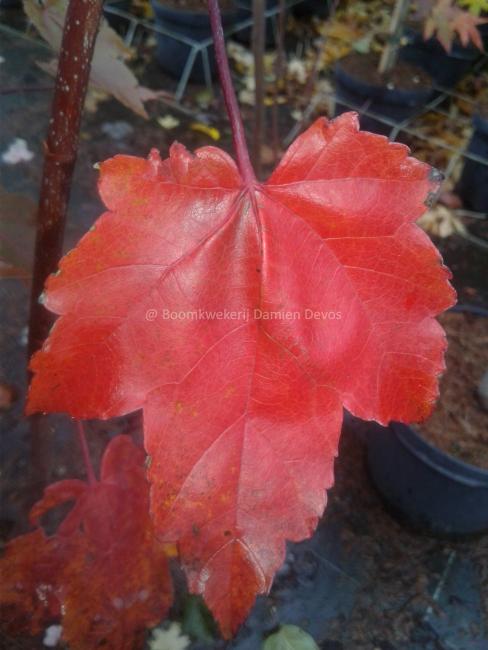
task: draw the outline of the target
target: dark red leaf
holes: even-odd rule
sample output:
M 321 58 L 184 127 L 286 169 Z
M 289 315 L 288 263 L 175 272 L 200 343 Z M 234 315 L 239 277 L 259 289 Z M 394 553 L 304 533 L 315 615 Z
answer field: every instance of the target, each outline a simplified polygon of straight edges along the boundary
M 165 615 L 172 601 L 171 581 L 162 544 L 155 538 L 149 514 L 149 492 L 143 469 L 144 453 L 125 436 L 118 436 L 110 442 L 103 459 L 101 481 L 91 485 L 75 480 L 65 480 L 47 487 L 43 498 L 31 510 L 31 521 L 36 522 L 51 509 L 68 501 L 74 501 L 75 505 L 54 535 L 49 537 L 39 528 L 10 542 L 0 563 L 0 608 L 3 624 L 9 631 L 37 633 L 56 619 L 62 618 L 63 636 L 73 650 L 92 650 L 101 646 L 106 650 L 130 650 L 142 646 L 145 628 L 156 625 Z

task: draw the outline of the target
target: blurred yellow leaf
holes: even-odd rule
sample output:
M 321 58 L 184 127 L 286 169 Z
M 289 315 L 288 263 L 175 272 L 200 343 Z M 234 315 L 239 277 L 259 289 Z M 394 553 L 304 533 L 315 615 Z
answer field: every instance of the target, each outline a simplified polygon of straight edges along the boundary
M 221 135 L 218 129 L 199 122 L 195 122 L 190 125 L 190 130 L 204 134 L 211 138 L 212 140 L 216 141 L 220 140 Z

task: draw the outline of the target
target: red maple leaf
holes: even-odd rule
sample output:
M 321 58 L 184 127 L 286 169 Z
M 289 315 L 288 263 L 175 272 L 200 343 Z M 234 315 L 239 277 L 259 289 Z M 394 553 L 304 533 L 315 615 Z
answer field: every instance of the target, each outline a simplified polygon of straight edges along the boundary
M 69 501 L 75 504 L 54 535 L 48 537 L 40 527 L 9 542 L 0 563 L 0 610 L 3 627 L 15 634 L 26 632 L 35 634 L 57 619 L 62 619 L 63 637 L 73 650 L 92 650 L 101 646 L 106 650 L 131 650 L 142 645 L 146 628 L 156 625 L 166 614 L 172 599 L 171 582 L 166 557 L 161 543 L 155 538 L 149 514 L 149 487 L 145 477 L 143 451 L 135 446 L 127 436 L 118 436 L 109 443 L 103 458 L 100 481 L 90 485 L 78 480 L 64 480 L 53 484 L 46 489 L 43 497 L 32 509 L 30 517 L 33 524 L 38 525 L 39 518 L 54 507 Z
M 423 420 L 430 412 L 437 396 L 437 376 L 443 369 L 444 333 L 433 317 L 454 303 L 449 274 L 428 237 L 413 222 L 425 211 L 424 200 L 438 185 L 428 166 L 408 157 L 407 147 L 359 130 L 356 116 L 350 112 L 331 122 L 320 119 L 294 142 L 267 183 L 244 182 L 231 158 L 219 149 L 205 146 L 193 155 L 176 143 L 163 163 L 154 150 L 147 160 L 119 155 L 101 165 L 100 192 L 108 210 L 60 265 L 59 273 L 48 281 L 45 305 L 61 316 L 44 347 L 32 360 L 34 376 L 27 410 L 66 411 L 75 417 L 110 417 L 143 408 L 146 450 L 150 456 L 151 506 L 157 528 L 167 541 L 177 541 L 191 591 L 202 594 L 227 637 L 241 623 L 258 593 L 267 591 L 284 556 L 285 540 L 299 541 L 311 535 L 326 504 L 326 489 L 331 487 L 344 406 L 357 416 L 382 422 Z

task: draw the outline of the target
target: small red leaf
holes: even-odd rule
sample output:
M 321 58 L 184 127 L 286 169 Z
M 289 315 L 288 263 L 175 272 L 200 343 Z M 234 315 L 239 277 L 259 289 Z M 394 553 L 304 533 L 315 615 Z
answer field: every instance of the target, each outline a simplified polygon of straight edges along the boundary
M 48 281 L 45 306 L 62 316 L 42 350 L 31 361 L 34 374 L 28 410 L 65 411 L 77 417 L 110 417 L 143 408 L 146 448 L 150 456 L 151 506 L 158 530 L 166 541 L 178 542 L 191 590 L 203 594 L 226 636 L 237 629 L 258 593 L 266 591 L 283 559 L 285 539 L 300 540 L 311 534 L 326 504 L 326 489 L 332 485 L 343 407 L 361 417 L 382 422 L 419 420 L 429 415 L 437 395 L 437 375 L 443 370 L 444 333 L 433 317 L 455 301 L 446 270 L 428 237 L 413 223 L 425 210 L 424 201 L 438 187 L 428 166 L 408 157 L 408 148 L 376 135 L 359 131 L 355 114 L 346 114 L 329 123 L 322 118 L 294 142 L 267 183 L 244 184 L 233 161 L 220 150 L 207 146 L 192 156 L 180 145 L 172 145 L 169 159 L 162 162 L 154 151 L 147 161 L 120 155 L 101 165 L 100 193 L 109 210 L 61 263 L 59 273 Z
M 75 480 L 65 480 L 47 487 L 43 497 L 31 510 L 31 519 L 34 523 L 51 508 L 73 500 L 75 504 L 54 536 L 49 537 L 39 528 L 10 542 L 0 563 L 2 582 L 0 589 L 0 608 L 3 626 L 13 633 L 25 631 L 35 634 L 58 618 L 62 617 L 63 637 L 73 650 L 90 650 L 102 646 L 108 650 L 131 650 L 142 645 L 145 629 L 156 624 L 165 616 L 172 599 L 170 576 L 162 544 L 155 539 L 149 513 L 149 495 L 143 467 L 144 453 L 125 436 L 118 436 L 109 443 L 103 458 L 101 482 L 91 485 Z

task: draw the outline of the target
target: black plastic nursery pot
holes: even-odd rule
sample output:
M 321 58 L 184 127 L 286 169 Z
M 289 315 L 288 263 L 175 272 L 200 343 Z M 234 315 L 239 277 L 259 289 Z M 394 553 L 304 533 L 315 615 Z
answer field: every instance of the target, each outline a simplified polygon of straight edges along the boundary
M 302 18 L 309 18 L 313 16 L 324 19 L 328 17 L 330 12 L 330 4 L 329 0 L 303 0 L 303 1 L 295 5 L 292 10 L 293 14 L 297 17 Z
M 459 536 L 488 531 L 488 471 L 465 463 L 445 453 L 424 440 L 414 428 L 398 423 L 392 423 L 388 427 L 372 424 L 368 431 L 367 442 L 367 462 L 372 480 L 386 503 L 394 513 L 416 528 L 428 531 L 438 535 Z
M 151 0 L 151 4 L 154 11 L 156 24 L 168 31 L 173 33 L 176 37 L 181 36 L 199 43 L 204 41 L 212 36 L 209 16 L 206 10 L 195 11 L 185 8 L 179 9 L 172 5 L 167 5 L 158 0 Z M 159 64 L 168 74 L 177 79 L 181 77 L 191 51 L 191 45 L 169 35 L 155 32 L 157 44 L 156 55 Z M 204 68 L 201 55 L 197 56 L 189 78 L 192 82 L 205 83 L 205 78 Z M 222 10 L 222 21 L 224 29 L 236 21 L 238 14 L 237 9 L 233 8 L 229 10 Z M 216 76 L 216 65 L 213 47 L 208 48 L 210 71 L 212 76 Z
M 462 461 L 441 450 L 424 439 L 414 427 L 392 422 L 387 428 L 374 423 L 368 423 L 366 439 L 368 468 L 373 482 L 392 513 L 416 528 L 441 536 L 459 537 L 488 531 L 488 470 Z M 458 311 L 467 311 L 483 317 L 488 317 L 488 310 L 469 306 L 454 309 Z
M 472 137 L 467 148 L 467 152 L 480 157 L 486 160 L 486 164 L 466 158 L 464 164 L 462 173 L 457 185 L 456 190 L 463 202 L 463 205 L 468 209 L 488 214 L 488 109 L 485 115 L 475 115 L 473 118 L 473 125 L 474 129 Z
M 455 86 L 465 75 L 469 73 L 473 66 L 480 57 L 481 51 L 472 45 L 465 47 L 457 40 L 453 42 L 450 52 L 447 52 L 436 38 L 432 38 L 425 40 L 421 34 L 412 29 L 407 29 L 405 33 L 408 43 L 399 50 L 400 59 L 421 68 L 431 76 L 435 84 L 448 88 Z
M 485 52 L 488 50 L 488 23 L 485 23 L 478 26 L 478 29 L 481 35 L 484 48 Z M 488 12 L 482 12 L 481 17 L 484 18 L 488 18 Z
M 345 57 L 337 62 L 334 71 L 337 98 L 335 110 L 335 116 L 352 109 L 346 104 L 342 104 L 341 99 L 359 110 L 362 106 L 369 112 L 384 118 L 395 124 L 399 124 L 421 111 L 427 102 L 431 100 L 434 94 L 430 79 L 426 73 L 403 62 L 393 73 L 383 79 L 377 72 L 377 59 L 368 55 L 354 54 Z M 360 120 L 363 129 L 385 135 L 391 133 L 392 127 L 373 117 L 361 115 Z

